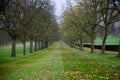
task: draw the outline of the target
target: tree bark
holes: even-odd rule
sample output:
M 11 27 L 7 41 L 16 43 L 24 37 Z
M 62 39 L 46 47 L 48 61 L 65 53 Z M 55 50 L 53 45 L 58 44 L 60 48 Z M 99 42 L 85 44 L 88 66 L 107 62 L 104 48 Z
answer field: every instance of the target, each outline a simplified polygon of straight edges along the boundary
M 41 49 L 44 49 L 45 47 L 45 42 L 41 42 Z
M 51 46 L 50 45 L 50 42 L 48 42 L 47 47 Z
M 75 49 L 76 44 L 75 46 L 75 40 L 73 40 L 73 46 Z
M 82 52 L 83 48 L 83 37 L 80 37 L 80 49 Z
M 101 53 L 105 53 L 106 42 L 107 36 L 107 32 L 105 32 L 105 36 L 104 36 L 102 44 L 102 48 Z
M 12 48 L 11 57 L 16 57 L 16 39 L 12 39 Z
M 34 52 L 33 51 L 33 40 L 31 36 L 30 38 L 30 53 Z
M 118 52 L 118 56 L 120 56 L 120 39 L 119 41 Z
M 42 42 L 40 42 L 40 51 L 42 48 Z
M 91 37 L 91 51 L 93 54 L 94 50 L 94 34 L 92 34 Z
M 24 42 L 23 45 L 23 54 L 25 57 L 26 53 L 26 42 Z
M 45 48 L 48 48 L 48 41 L 45 41 Z
M 34 51 L 37 51 L 37 42 L 36 40 L 34 46 L 35 44 L 34 48 Z
M 38 45 L 38 50 L 41 50 L 41 42 L 39 40 Z

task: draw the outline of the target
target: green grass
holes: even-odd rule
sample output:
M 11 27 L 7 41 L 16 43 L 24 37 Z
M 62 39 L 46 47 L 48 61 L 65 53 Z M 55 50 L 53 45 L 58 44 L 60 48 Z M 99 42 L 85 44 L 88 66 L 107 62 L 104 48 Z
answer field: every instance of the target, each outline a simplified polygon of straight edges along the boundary
M 106 45 L 119 45 L 119 41 L 120 39 L 114 36 L 113 37 L 109 36 L 108 36 L 106 40 Z M 94 45 L 102 45 L 102 41 L 104 41 L 100 38 L 97 38 L 96 40 L 95 38 Z M 86 45 L 91 45 L 91 43 L 84 43 L 85 45 L 88 44 Z M 75 42 L 79 44 L 81 43 Z
M 115 37 L 111 37 L 109 35 L 106 41 L 106 45 L 119 45 L 119 38 Z M 95 45 L 102 45 L 102 39 L 101 38 L 97 38 L 95 41 Z
M 25 56 L 19 55 L 23 53 L 22 52 L 19 46 L 18 50 L 19 54 L 17 57 L 13 58 L 9 56 L 10 50 L 11 49 L 4 49 L 4 52 L 0 52 L 0 80 L 119 80 L 120 78 L 120 57 L 118 57 L 114 54 L 106 54 L 102 55 L 98 52 L 96 52 L 92 54 L 87 50 L 83 51 L 80 51 L 73 48 L 71 48 L 64 43 L 62 42 L 57 42 L 53 44 L 53 45 L 46 49 L 36 52 L 32 53 L 34 54 L 27 53 L 27 56 Z

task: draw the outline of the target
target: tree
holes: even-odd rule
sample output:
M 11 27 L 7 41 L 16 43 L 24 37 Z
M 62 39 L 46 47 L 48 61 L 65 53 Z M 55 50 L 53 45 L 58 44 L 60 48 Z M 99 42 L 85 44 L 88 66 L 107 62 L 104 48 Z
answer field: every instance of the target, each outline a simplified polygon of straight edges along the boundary
M 3 25 L 1 28 L 3 30 L 7 32 L 10 36 L 12 40 L 12 49 L 11 56 L 14 57 L 16 56 L 16 41 L 19 35 L 19 29 L 21 28 L 20 24 L 21 18 L 22 11 L 21 13 L 22 7 L 22 3 L 21 5 L 22 1 L 20 0 L 15 1 L 17 0 L 5 0 L 7 1 L 2 0 L 1 2 L 3 6 L 3 10 L 1 10 L 2 19 L 1 22 Z
M 24 39 L 23 40 L 22 42 L 24 42 L 23 44 L 24 46 L 24 50 L 25 50 L 25 41 L 26 41 L 25 37 L 27 34 L 30 38 L 30 53 L 34 52 L 33 51 L 33 34 L 35 30 L 35 28 L 34 28 L 37 23 L 33 25 L 32 26 L 31 20 L 32 22 L 34 18 L 35 21 L 37 15 L 37 18 L 40 13 L 40 12 L 44 11 L 42 10 L 45 9 L 48 5 L 48 1 L 50 0 L 41 0 L 43 1 L 39 0 L 33 0 L 35 1 L 31 0 L 29 1 L 27 1 L 25 2 L 26 8 L 23 12 L 24 12 L 23 21 L 25 22 L 22 24 L 23 28 L 21 31 L 23 32 L 20 32 L 24 34 L 22 34 Z M 36 41 L 35 44 L 37 45 Z M 40 15 L 39 17 L 41 17 Z M 25 55 L 25 51 L 24 52 Z
M 20 39 L 22 41 L 23 45 L 23 55 L 27 54 L 26 53 L 25 45 L 26 41 L 26 39 L 27 41 L 29 36 L 30 38 L 30 52 L 32 52 L 33 44 L 32 46 L 33 42 L 33 38 L 35 34 L 36 34 L 38 38 L 39 35 L 35 33 L 38 32 L 39 34 L 40 26 L 38 29 L 39 24 L 37 22 L 38 26 L 37 24 L 38 31 L 37 32 L 35 28 L 36 28 L 36 24 L 32 25 L 34 23 L 30 23 L 34 20 L 38 18 L 35 17 L 37 16 L 42 12 L 45 12 L 46 15 L 48 13 L 44 11 L 47 10 L 50 6 L 51 8 L 50 1 L 51 0 L 1 0 L 0 3 L 0 30 L 3 30 L 7 32 L 10 36 L 13 42 L 12 47 L 12 51 L 11 56 L 14 57 L 16 56 L 16 40 Z M 42 16 L 38 16 L 41 17 L 38 19 L 40 20 Z M 49 23 L 45 21 L 45 23 L 43 24 Z M 50 11 L 49 9 L 48 12 Z M 52 12 L 51 14 L 53 14 Z M 34 40 L 36 40 L 35 38 Z
M 81 21 L 83 25 L 83 29 L 86 33 L 86 34 L 90 36 L 91 40 L 91 52 L 94 52 L 94 43 L 96 32 L 96 28 L 97 30 L 98 24 L 102 21 L 98 18 L 100 18 L 98 12 L 98 4 L 97 0 L 86 0 L 82 2 L 80 2 L 81 7 L 82 5 L 83 15 L 79 18 L 83 19 Z
M 101 52 L 104 53 L 105 53 L 105 49 L 106 41 L 108 35 L 108 31 L 110 27 L 110 25 L 118 21 L 119 21 L 119 12 L 115 10 L 114 11 L 114 6 L 112 5 L 111 0 L 103 0 L 99 1 L 99 5 L 98 3 L 99 7 L 99 12 L 100 18 L 102 21 L 99 25 L 100 27 L 104 29 L 104 35 L 102 44 L 102 48 Z
M 80 47 L 82 50 L 83 42 L 83 38 L 85 35 L 85 33 L 91 37 L 91 52 L 95 51 L 94 50 L 94 43 L 96 31 L 96 29 L 98 25 L 101 21 L 99 18 L 98 11 L 98 7 L 97 3 L 98 4 L 96 0 L 87 0 L 80 2 L 75 6 L 74 6 L 72 10 L 71 8 L 69 12 L 71 15 L 69 15 L 69 19 L 68 17 L 70 23 L 67 24 L 73 24 L 75 29 L 76 29 L 76 33 L 77 31 L 76 35 L 78 35 L 80 40 Z M 72 19 L 71 17 L 72 16 Z
M 112 4 L 114 5 L 114 10 L 117 10 L 120 15 L 120 0 L 112 0 Z
M 72 38 L 70 39 L 71 38 L 67 38 L 69 42 L 67 43 L 71 43 L 75 45 L 76 43 L 76 41 L 80 41 L 80 50 L 83 50 L 83 37 L 84 33 L 81 27 L 82 27 L 80 17 L 82 12 L 78 9 L 80 7 L 77 6 L 73 6 L 75 7 L 69 7 L 64 13 L 64 18 L 63 27 L 63 31 L 67 33 L 63 34 L 66 35 Z

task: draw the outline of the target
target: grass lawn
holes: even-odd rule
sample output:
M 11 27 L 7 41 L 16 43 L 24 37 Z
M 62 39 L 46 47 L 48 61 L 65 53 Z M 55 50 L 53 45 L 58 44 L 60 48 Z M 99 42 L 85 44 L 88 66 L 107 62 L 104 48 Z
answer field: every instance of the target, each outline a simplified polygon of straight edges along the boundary
M 119 80 L 120 78 L 120 57 L 118 57 L 114 54 L 103 54 L 103 55 L 98 52 L 93 53 L 89 53 L 89 51 L 88 50 L 80 51 L 73 48 L 71 48 L 64 43 L 62 42 L 57 42 L 48 48 L 31 54 L 27 52 L 27 56 L 23 56 L 21 55 L 22 53 L 21 47 L 17 48 L 18 54 L 19 54 L 18 56 L 14 58 L 10 57 L 10 48 L 0 49 L 0 80 Z
M 112 37 L 108 36 L 108 38 L 106 40 L 106 45 L 119 45 L 119 38 L 115 37 Z M 101 38 L 97 38 L 95 41 L 95 45 L 102 45 L 102 39 Z
M 120 39 L 114 36 L 113 37 L 109 36 L 108 36 L 106 40 L 106 45 L 119 45 L 119 41 Z M 100 38 L 97 38 L 96 40 L 95 38 L 94 45 L 102 45 L 102 41 L 104 41 Z M 85 45 L 88 44 L 86 45 L 91 45 L 91 43 L 84 43 Z M 77 42 L 75 42 L 79 44 L 81 43 Z

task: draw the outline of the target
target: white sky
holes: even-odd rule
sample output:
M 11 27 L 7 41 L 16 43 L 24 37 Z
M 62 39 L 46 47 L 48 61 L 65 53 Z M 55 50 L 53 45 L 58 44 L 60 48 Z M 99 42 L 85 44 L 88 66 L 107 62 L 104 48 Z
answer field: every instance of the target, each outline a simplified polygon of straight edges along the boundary
M 65 8 L 66 4 L 66 1 L 68 0 L 51 0 L 54 2 L 55 6 L 55 15 L 56 15 L 58 20 L 57 21 L 59 22 L 61 18 L 61 16 Z
M 61 15 L 64 10 L 63 9 L 65 8 L 66 4 L 66 0 L 52 0 L 55 4 L 55 10 L 56 8 L 55 14 L 59 16 Z
M 66 2 L 69 1 L 73 4 L 71 5 L 75 5 L 75 4 L 74 0 L 51 0 L 55 5 L 55 14 L 57 17 L 57 21 L 60 22 L 62 18 L 62 14 L 67 6 L 68 3 Z

